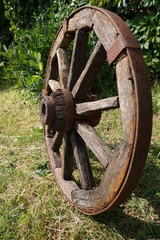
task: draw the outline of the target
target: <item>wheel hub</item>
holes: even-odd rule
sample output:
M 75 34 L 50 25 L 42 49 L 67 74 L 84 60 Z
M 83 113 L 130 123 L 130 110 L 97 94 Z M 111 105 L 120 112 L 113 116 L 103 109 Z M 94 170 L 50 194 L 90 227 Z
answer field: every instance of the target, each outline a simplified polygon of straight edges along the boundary
M 95 127 L 99 123 L 101 116 L 101 111 L 97 111 L 94 113 L 88 116 L 80 116 L 75 113 L 75 104 L 72 95 L 70 91 L 66 89 L 57 89 L 56 91 L 52 93 L 48 96 L 43 96 L 40 102 L 40 118 L 43 125 L 48 125 L 49 132 L 48 135 L 49 136 L 51 131 L 52 133 L 55 131 L 68 133 L 71 130 L 73 125 L 74 119 L 81 120 L 85 120 L 90 126 Z M 89 95 L 86 97 L 86 101 L 94 101 L 98 99 L 97 96 L 93 95 Z M 51 137 L 53 137 L 53 134 L 51 134 Z
M 71 129 L 73 124 L 75 113 L 74 106 L 74 102 L 71 94 L 69 90 L 65 89 L 59 89 L 53 93 L 50 94 L 50 96 L 46 96 L 42 97 L 40 104 L 40 118 L 43 125 L 48 125 L 50 129 L 60 132 L 69 132 Z

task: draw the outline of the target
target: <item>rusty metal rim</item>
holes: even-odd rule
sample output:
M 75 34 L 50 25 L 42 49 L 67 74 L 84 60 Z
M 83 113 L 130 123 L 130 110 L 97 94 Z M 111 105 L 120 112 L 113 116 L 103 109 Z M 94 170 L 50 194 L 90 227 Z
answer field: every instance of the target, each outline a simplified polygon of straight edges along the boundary
M 151 94 L 150 90 L 149 81 L 144 61 L 140 52 L 141 60 L 141 67 L 144 71 L 140 72 L 139 67 L 136 62 L 136 59 L 139 54 L 140 50 L 134 49 L 135 54 L 135 58 L 132 58 L 133 54 L 132 49 L 127 48 L 127 55 L 129 60 L 131 71 L 133 75 L 133 79 L 135 84 L 136 100 L 136 108 L 137 112 L 136 116 L 135 139 L 133 142 L 133 149 L 126 173 L 123 182 L 120 187 L 116 194 L 109 203 L 107 203 L 104 207 L 93 212 L 87 211 L 82 208 L 75 206 L 78 210 L 86 214 L 91 215 L 95 215 L 103 212 L 109 209 L 113 209 L 114 208 L 125 200 L 129 195 L 135 186 L 138 181 L 144 165 L 150 142 L 152 126 L 152 111 Z M 74 16 L 75 14 L 83 9 L 88 9 L 86 8 L 94 9 L 101 12 L 107 17 L 108 17 L 120 35 L 123 36 L 124 32 L 126 33 L 123 28 L 124 26 L 126 30 L 126 25 L 120 17 L 110 11 L 95 7 L 86 6 L 78 9 L 66 18 L 68 20 Z M 146 103 L 144 102 L 143 97 L 144 93 L 143 88 L 144 84 L 147 91 Z M 62 29 L 63 26 L 61 26 L 58 32 L 54 42 L 55 42 L 57 38 L 59 33 Z M 143 108 L 147 103 L 148 108 L 143 113 Z M 139 168 L 135 169 L 136 164 L 140 164 Z M 140 156 L 137 156 L 139 151 L 141 151 Z M 145 146 L 142 139 L 145 138 Z M 128 27 L 129 31 L 133 37 L 133 35 Z M 145 82 L 142 82 L 144 78 Z M 54 45 L 53 42 L 52 49 Z M 146 137 L 144 136 L 146 133 Z M 147 121 L 144 120 L 147 119 Z
M 119 205 L 128 197 L 135 187 L 138 181 L 143 169 L 146 159 L 149 148 L 152 129 L 152 107 L 151 94 L 149 85 L 149 81 L 148 80 L 148 85 L 146 90 L 148 91 L 148 111 L 147 118 L 143 116 L 142 111 L 143 104 L 145 104 L 138 100 L 140 99 L 139 98 L 143 99 L 144 93 L 142 90 L 140 93 L 139 89 L 141 89 L 143 83 L 137 79 L 137 75 L 135 68 L 133 68 L 133 65 L 135 65 L 139 70 L 140 68 L 136 61 L 136 55 L 139 53 L 134 53 L 135 54 L 135 58 L 132 57 L 133 54 L 128 48 L 127 53 L 131 69 L 134 79 L 134 81 L 136 89 L 136 101 L 137 107 L 136 105 L 137 111 L 136 117 L 135 136 L 135 140 L 133 144 L 132 156 L 129 162 L 127 171 L 126 172 L 123 182 L 116 194 L 109 203 L 106 204 L 103 209 L 97 211 L 93 213 L 88 212 L 88 215 L 93 215 L 98 214 L 104 212 L 104 210 L 110 209 L 110 210 L 118 206 Z M 141 65 L 140 65 L 143 70 L 144 80 L 148 79 L 146 68 L 142 61 L 143 66 Z M 144 135 L 144 124 L 145 126 L 146 131 Z M 141 140 L 145 138 L 145 144 L 144 146 L 144 141 Z M 146 137 L 144 136 L 146 133 Z M 144 120 L 147 119 L 147 121 Z M 142 134 L 142 136 L 139 135 Z M 138 166 L 137 168 L 135 167 Z

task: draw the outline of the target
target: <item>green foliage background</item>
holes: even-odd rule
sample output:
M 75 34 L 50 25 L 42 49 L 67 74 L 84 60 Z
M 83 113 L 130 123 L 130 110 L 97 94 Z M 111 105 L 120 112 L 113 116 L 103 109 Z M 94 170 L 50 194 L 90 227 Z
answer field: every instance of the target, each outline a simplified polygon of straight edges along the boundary
M 6 86 L 15 84 L 19 87 L 26 87 L 30 93 L 34 93 L 34 95 L 39 96 L 43 85 L 43 80 L 46 63 L 51 45 L 64 18 L 77 8 L 84 5 L 93 5 L 105 8 L 115 12 L 123 18 L 136 36 L 141 46 L 150 77 L 151 83 L 156 84 L 158 83 L 160 76 L 160 2 L 157 0 L 146 0 L 142 1 L 136 0 L 112 0 L 81 0 L 60 0 L 56 1 L 50 0 L 35 0 L 37 1 L 30 0 L 26 1 L 20 0 L 0 0 L 0 84 Z M 114 78 L 114 74 L 111 74 L 110 80 L 104 83 L 99 79 L 97 91 L 101 92 L 101 86 L 103 85 L 103 89 L 110 89 L 109 92 L 114 92 L 114 85 L 110 81 Z M 110 70 L 107 68 L 105 71 L 109 74 Z M 91 38 L 90 43 L 92 47 L 92 40 Z M 108 85 L 104 87 L 104 84 Z

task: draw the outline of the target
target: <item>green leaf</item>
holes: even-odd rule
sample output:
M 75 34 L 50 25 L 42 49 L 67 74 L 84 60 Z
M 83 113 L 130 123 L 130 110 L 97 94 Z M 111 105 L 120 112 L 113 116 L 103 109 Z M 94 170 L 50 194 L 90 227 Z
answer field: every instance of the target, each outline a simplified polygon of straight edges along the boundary
M 146 49 L 149 49 L 149 42 L 146 42 L 144 45 L 145 50 Z
M 39 64 L 39 69 L 42 73 L 43 69 L 43 63 L 41 61 Z

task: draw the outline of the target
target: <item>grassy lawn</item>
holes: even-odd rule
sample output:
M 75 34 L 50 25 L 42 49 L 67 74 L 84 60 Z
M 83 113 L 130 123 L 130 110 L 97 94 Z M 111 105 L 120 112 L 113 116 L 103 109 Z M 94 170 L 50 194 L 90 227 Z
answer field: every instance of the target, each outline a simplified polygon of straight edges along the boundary
M 160 115 L 154 115 L 154 121 L 152 141 L 146 165 L 138 185 L 127 201 L 117 209 L 107 213 L 92 217 L 86 216 L 80 213 L 67 201 L 58 188 L 48 165 L 48 160 L 44 143 L 42 126 L 39 120 L 39 108 L 38 104 L 34 104 L 29 100 L 22 99 L 21 95 L 15 90 L 1 91 L 0 98 L 0 239 L 54 239 L 63 240 L 70 239 L 79 240 L 83 239 L 87 240 L 94 239 L 98 240 L 105 239 L 113 240 L 114 239 L 160 239 Z M 114 144 L 121 136 L 118 111 L 117 110 L 103 116 L 104 122 L 107 118 L 107 126 L 102 122 L 98 130 L 102 132 L 102 137 L 105 137 L 107 130 L 110 135 L 108 139 L 104 139 L 114 147 Z

